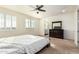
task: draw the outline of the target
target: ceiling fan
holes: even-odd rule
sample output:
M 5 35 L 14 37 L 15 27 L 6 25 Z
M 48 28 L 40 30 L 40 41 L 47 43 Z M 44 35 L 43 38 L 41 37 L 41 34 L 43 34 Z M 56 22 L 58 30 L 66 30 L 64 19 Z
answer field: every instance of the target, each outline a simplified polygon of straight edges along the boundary
M 37 11 L 37 14 L 39 14 L 39 11 L 44 12 L 46 12 L 46 10 L 42 9 L 44 6 L 45 5 L 36 5 L 34 10 L 32 11 Z

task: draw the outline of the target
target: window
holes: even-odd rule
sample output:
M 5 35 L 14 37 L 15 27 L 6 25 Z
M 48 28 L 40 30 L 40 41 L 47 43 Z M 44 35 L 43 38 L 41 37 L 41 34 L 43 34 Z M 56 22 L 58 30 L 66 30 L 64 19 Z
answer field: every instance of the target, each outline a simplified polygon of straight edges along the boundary
M 25 22 L 25 28 L 35 28 L 35 20 L 26 19 Z
M 25 28 L 30 28 L 30 21 L 31 20 L 27 19 L 25 21 Z
M 0 12 L 0 29 L 4 28 L 4 14 L 1 14 Z
M 6 18 L 5 22 L 5 26 L 7 29 L 11 28 L 11 20 L 12 20 L 10 15 L 6 15 L 6 16 L 5 20 Z
M 31 20 L 31 28 L 35 28 L 35 20 Z
M 16 16 L 14 16 L 6 14 L 0 13 L 0 29 L 15 29 L 16 27 Z
M 12 16 L 12 22 L 11 20 L 12 27 L 11 25 L 12 29 L 14 29 L 16 28 L 16 16 Z

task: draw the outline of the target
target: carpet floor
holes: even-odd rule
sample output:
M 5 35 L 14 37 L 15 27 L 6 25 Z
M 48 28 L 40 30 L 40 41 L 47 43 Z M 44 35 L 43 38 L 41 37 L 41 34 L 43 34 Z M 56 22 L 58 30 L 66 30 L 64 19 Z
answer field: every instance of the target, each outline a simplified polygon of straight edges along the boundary
M 79 48 L 75 46 L 74 41 L 72 40 L 60 39 L 54 38 L 50 38 L 50 46 L 45 48 L 38 53 L 41 54 L 78 54 L 79 52 Z

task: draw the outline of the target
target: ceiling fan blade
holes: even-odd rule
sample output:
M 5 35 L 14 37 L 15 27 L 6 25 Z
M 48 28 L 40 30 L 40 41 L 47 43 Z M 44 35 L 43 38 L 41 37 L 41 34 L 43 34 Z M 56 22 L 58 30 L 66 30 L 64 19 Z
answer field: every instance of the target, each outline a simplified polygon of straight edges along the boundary
M 41 11 L 46 12 L 46 10 L 40 9 L 37 10 Z
M 40 4 L 39 9 L 45 6 L 41 5 Z
M 46 10 L 40 9 L 38 10 L 41 11 L 46 12 Z

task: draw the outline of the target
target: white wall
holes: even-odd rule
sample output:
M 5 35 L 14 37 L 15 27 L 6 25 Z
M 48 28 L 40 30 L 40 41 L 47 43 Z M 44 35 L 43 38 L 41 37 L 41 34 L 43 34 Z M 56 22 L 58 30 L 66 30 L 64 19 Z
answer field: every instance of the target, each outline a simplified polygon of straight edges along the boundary
M 62 17 L 63 26 L 64 32 L 64 38 L 67 39 L 74 39 L 75 35 L 74 37 L 75 32 L 74 28 L 75 30 L 75 25 L 74 20 L 75 22 L 75 17 L 74 13 L 66 13 L 68 14 L 63 14 Z
M 16 30 L 10 31 L 1 31 L 0 29 L 0 37 L 4 37 L 13 36 L 19 35 L 30 34 L 39 35 L 39 19 L 33 17 L 20 13 L 14 11 L 4 8 L 0 8 L 0 12 L 9 14 L 13 15 L 17 17 L 16 24 Z M 33 29 L 25 29 L 24 24 L 25 26 L 25 19 L 28 18 L 29 19 L 30 18 L 34 20 L 36 20 L 36 27 Z
M 75 16 L 76 18 L 75 12 L 71 12 L 69 13 L 65 13 L 54 16 L 43 19 L 43 20 L 47 19 L 46 20 L 48 19 L 49 23 L 49 27 L 51 30 L 52 26 L 52 22 L 55 21 L 62 21 L 62 27 L 64 30 L 64 38 L 67 39 L 74 39 L 75 37 L 75 18 L 76 20 Z M 43 31 L 44 33 L 44 29 L 43 27 Z M 44 20 L 44 22 L 45 22 L 45 21 Z
M 42 35 L 44 35 L 44 24 L 48 22 L 45 21 L 48 21 L 50 30 L 52 27 L 52 21 L 62 21 L 63 24 L 64 34 L 65 32 L 64 37 L 66 39 L 74 39 L 75 36 L 74 31 L 75 33 L 75 29 L 76 25 L 75 27 L 76 22 L 75 21 L 76 17 L 76 13 L 75 12 L 65 13 L 54 16 L 41 19 L 41 20 L 38 19 L 24 14 L 20 13 L 10 10 L 9 10 L 5 8 L 0 8 L 0 12 L 2 12 L 14 15 L 15 16 L 17 16 L 17 26 L 16 30 L 12 31 L 0 31 L 0 37 L 14 36 L 18 35 L 29 34 Z M 36 27 L 35 29 L 25 29 L 24 26 L 24 22 L 26 18 L 29 18 L 36 19 L 37 22 Z

